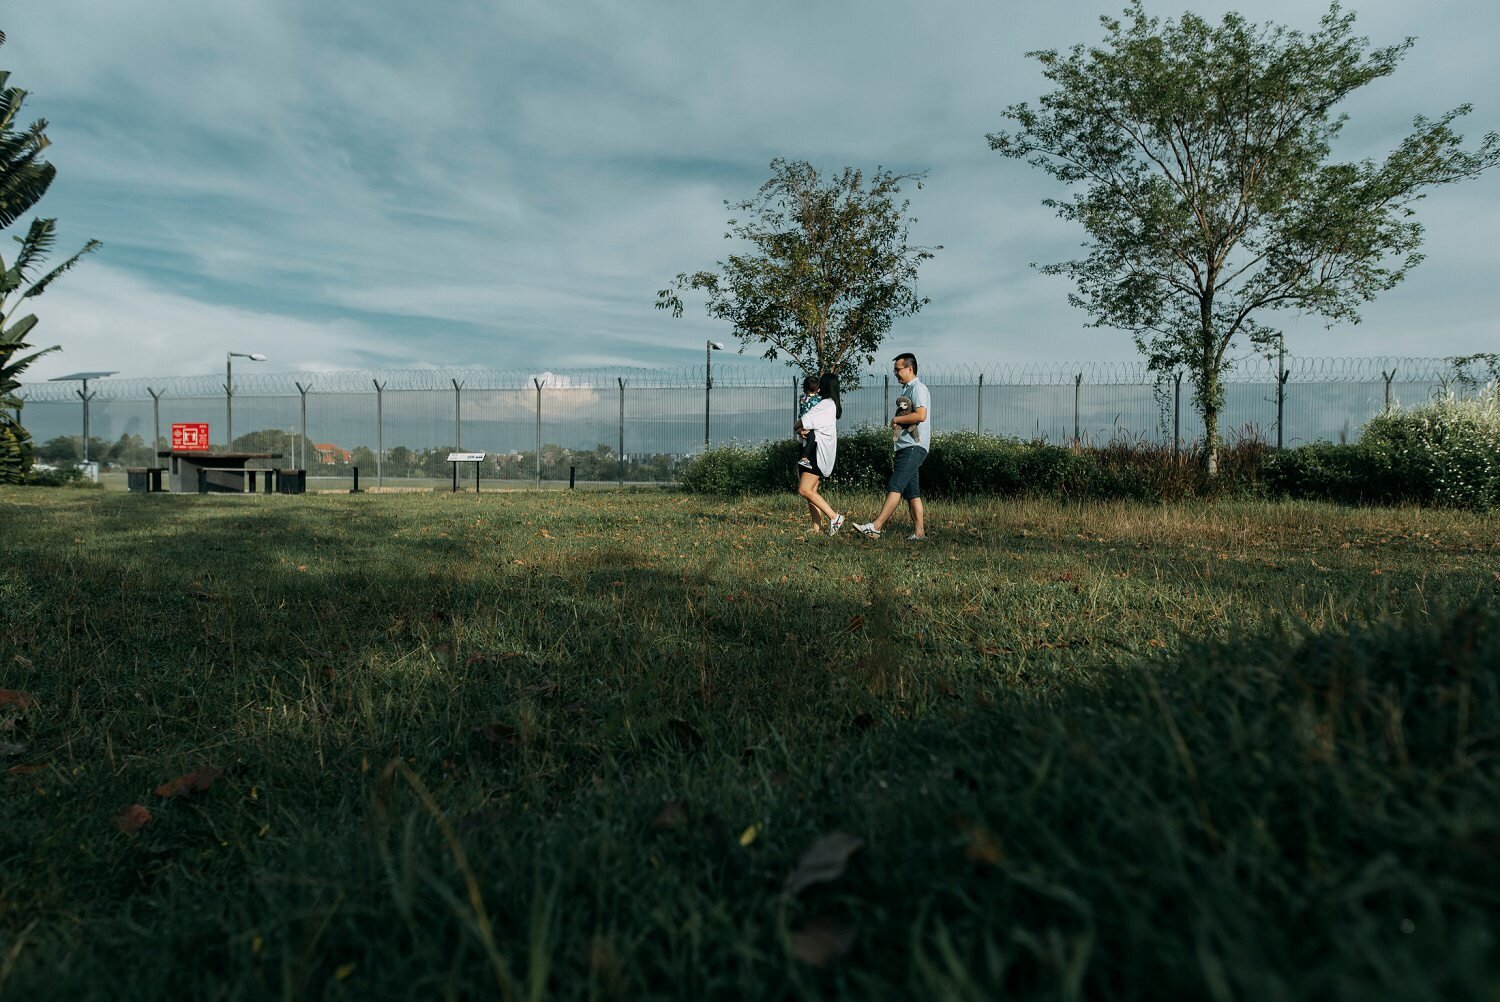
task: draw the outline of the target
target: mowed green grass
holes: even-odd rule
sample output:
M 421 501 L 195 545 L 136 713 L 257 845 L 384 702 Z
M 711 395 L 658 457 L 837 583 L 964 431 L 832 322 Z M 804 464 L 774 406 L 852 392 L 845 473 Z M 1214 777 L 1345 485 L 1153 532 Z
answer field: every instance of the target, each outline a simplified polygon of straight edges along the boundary
M 883 540 L 810 538 L 794 497 L 711 500 L 672 493 L 187 497 L 31 489 L 0 491 L 0 689 L 29 694 L 0 707 L 0 993 L 7 997 L 855 997 L 1478 997 L 1500 978 L 1500 698 L 1497 693 L 1500 532 L 1494 519 L 1462 513 L 1295 505 L 1142 506 L 983 501 L 931 505 L 931 543 L 908 545 L 899 521 Z M 156 787 L 205 766 L 219 770 L 208 789 L 168 799 Z M 153 815 L 135 834 L 116 826 L 131 804 Z M 834 499 L 868 518 L 874 497 Z

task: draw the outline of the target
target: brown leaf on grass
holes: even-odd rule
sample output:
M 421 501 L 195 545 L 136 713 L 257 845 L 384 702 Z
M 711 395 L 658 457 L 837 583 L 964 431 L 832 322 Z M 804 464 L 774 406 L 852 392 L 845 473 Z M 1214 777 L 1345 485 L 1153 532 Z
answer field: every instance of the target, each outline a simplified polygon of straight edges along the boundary
M 13 705 L 23 710 L 33 705 L 34 700 L 30 693 L 22 691 L 0 688 L 0 706 Z
M 839 919 L 825 916 L 811 920 L 801 929 L 792 933 L 790 939 L 792 952 L 801 961 L 813 967 L 822 968 L 837 962 L 848 954 L 855 942 L 856 930 L 849 922 Z
M 1007 646 L 988 646 L 980 648 L 980 653 L 989 656 L 995 656 L 1013 654 L 1015 653 L 1014 648 Z
M 857 614 L 848 621 L 847 628 L 849 632 L 856 632 L 862 630 L 865 624 L 865 618 L 863 614 Z
M 46 763 L 34 763 L 14 766 L 8 769 L 7 773 L 11 775 L 25 775 L 48 768 Z
M 138 834 L 143 828 L 152 823 L 153 816 L 149 809 L 139 804 L 134 804 L 114 818 L 114 824 L 119 830 L 128 835 Z
M 519 734 L 516 728 L 510 725 L 502 723 L 492 723 L 478 727 L 478 733 L 489 743 L 496 746 L 515 746 L 518 742 Z
M 843 832 L 832 832 L 817 839 L 802 855 L 795 870 L 787 876 L 784 887 L 787 892 L 794 895 L 812 884 L 833 881 L 842 875 L 849 860 L 865 843 L 863 839 Z
M 206 792 L 212 785 L 214 780 L 222 774 L 222 770 L 213 766 L 205 765 L 194 771 L 162 784 L 155 789 L 156 796 L 167 798 L 185 797 L 195 792 Z
M 34 668 L 34 664 L 31 660 L 20 654 L 16 653 L 13 657 L 14 663 L 23 668 L 28 669 Z
M 993 867 L 1000 865 L 1005 857 L 996 839 L 988 829 L 982 826 L 974 826 L 968 830 L 968 840 L 965 846 L 965 857 L 971 861 Z
M 688 818 L 684 802 L 678 800 L 674 800 L 666 803 L 661 809 L 652 823 L 652 828 L 661 831 L 673 830 L 687 823 Z

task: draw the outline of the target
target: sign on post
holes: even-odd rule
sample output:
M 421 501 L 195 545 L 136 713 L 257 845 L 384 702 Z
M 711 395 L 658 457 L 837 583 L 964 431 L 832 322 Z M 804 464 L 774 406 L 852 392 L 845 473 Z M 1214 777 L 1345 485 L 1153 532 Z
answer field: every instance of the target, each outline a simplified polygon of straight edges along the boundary
M 206 451 L 210 448 L 209 437 L 209 423 L 174 423 L 171 427 L 171 447 L 173 451 Z
M 453 493 L 458 491 L 458 478 L 457 467 L 460 462 L 474 463 L 475 484 L 476 494 L 480 489 L 480 465 L 486 457 L 486 452 L 451 452 L 446 459 L 452 464 L 453 478 Z

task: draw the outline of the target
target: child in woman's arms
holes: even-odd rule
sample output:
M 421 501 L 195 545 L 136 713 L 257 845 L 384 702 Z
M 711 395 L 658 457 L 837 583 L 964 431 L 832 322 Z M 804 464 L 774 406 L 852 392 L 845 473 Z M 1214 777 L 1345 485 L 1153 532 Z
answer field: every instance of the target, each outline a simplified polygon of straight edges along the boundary
M 798 420 L 811 408 L 822 400 L 819 392 L 819 379 L 814 376 L 805 376 L 802 383 L 802 393 L 798 400 Z M 816 455 L 816 433 L 803 430 L 798 432 L 802 437 L 802 450 L 797 465 L 802 468 L 813 469 Z

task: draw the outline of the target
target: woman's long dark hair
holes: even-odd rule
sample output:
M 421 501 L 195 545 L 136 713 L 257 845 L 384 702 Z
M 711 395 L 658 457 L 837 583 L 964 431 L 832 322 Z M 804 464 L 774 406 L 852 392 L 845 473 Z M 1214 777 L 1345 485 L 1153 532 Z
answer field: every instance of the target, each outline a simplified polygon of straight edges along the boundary
M 836 419 L 842 417 L 842 405 L 839 393 L 839 381 L 836 373 L 823 373 L 819 378 L 819 395 L 825 399 L 831 399 L 835 402 L 836 410 Z

